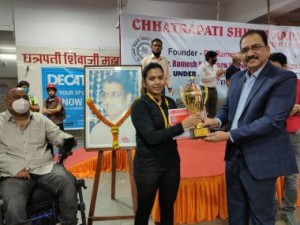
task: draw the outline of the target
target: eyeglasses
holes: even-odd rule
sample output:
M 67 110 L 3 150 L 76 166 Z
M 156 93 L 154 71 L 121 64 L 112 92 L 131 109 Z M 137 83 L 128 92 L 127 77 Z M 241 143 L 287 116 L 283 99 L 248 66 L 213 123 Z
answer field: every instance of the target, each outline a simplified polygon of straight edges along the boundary
M 268 46 L 257 44 L 255 44 L 249 47 L 242 48 L 240 52 L 242 54 L 247 54 L 251 49 L 251 51 L 255 51 L 255 52 L 260 50 L 261 48 L 266 47 Z
M 111 92 L 104 92 L 101 94 L 101 98 L 104 99 L 108 99 L 108 98 L 112 99 L 116 99 L 120 97 L 125 93 L 123 92 L 117 92 L 113 91 Z

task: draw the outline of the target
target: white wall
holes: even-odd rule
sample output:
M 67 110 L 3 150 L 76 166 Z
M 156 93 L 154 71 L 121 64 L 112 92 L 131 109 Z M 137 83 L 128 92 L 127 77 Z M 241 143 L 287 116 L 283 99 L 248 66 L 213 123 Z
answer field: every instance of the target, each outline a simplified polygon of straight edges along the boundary
M 108 0 L 104 8 L 101 4 L 101 1 L 93 0 L 85 1 L 87 3 L 81 3 L 84 1 L 61 0 L 56 0 L 49 3 L 37 0 L 23 0 L 21 1 L 16 1 L 14 5 L 16 30 L 16 46 L 35 46 L 63 48 L 104 49 L 118 49 L 119 36 L 118 35 L 118 30 L 114 27 L 118 20 L 117 7 L 117 0 Z
M 62 47 L 92 49 L 102 49 L 119 50 L 119 33 L 115 26 L 118 21 L 118 17 L 117 0 L 54 0 L 50 1 L 30 0 L 14 0 L 13 5 L 15 21 L 16 44 L 21 46 Z M 184 18 L 210 20 L 215 20 L 217 16 L 217 10 L 216 6 L 209 5 L 191 4 L 171 2 L 143 0 L 128 0 L 122 10 L 123 13 L 149 15 L 150 16 Z M 257 18 L 267 13 L 267 1 L 263 0 L 236 0 L 229 5 L 222 6 L 220 12 L 220 20 L 236 22 L 247 22 Z M 10 1 L 6 0 L 0 0 L 0 21 L 5 24 L 0 28 L 11 29 L 12 23 L 12 11 L 10 7 Z M 284 8 L 292 8 L 299 4 L 298 0 L 271 0 L 271 11 L 278 11 Z
M 0 59 L 0 78 L 16 78 L 17 76 L 17 65 L 15 60 L 5 59 Z
M 92 49 L 98 49 L 99 51 L 119 51 L 119 30 L 114 27 L 118 21 L 118 13 L 117 4 L 118 0 L 29 0 L 0 0 L 0 30 L 15 30 L 16 44 L 18 46 L 40 47 L 47 48 Z M 217 16 L 217 11 L 216 6 L 147 0 L 122 0 L 126 3 L 121 12 L 123 13 L 149 15 L 150 16 L 184 18 L 210 20 L 215 20 Z M 220 12 L 220 20 L 236 22 L 247 22 L 257 18 L 267 13 L 267 0 L 236 0 L 229 5 L 222 6 Z M 271 0 L 271 11 L 281 13 L 299 6 L 299 0 Z
M 13 17 L 13 12 L 12 1 L 4 0 L 0 0 L 0 31 L 12 31 L 14 30 Z M 7 78 L 12 77 L 16 78 L 17 74 L 16 60 L 4 59 L 0 57 L 0 78 Z M 7 35 L 3 35 L 1 32 L 0 37 L 0 54 L 5 53 L 11 53 L 6 51 L 7 46 L 8 47 L 12 47 L 12 45 L 14 41 L 8 41 L 7 39 Z
M 12 31 L 14 30 L 13 21 L 13 12 L 12 1 L 6 0 L 0 0 L 0 30 Z
M 119 50 L 119 30 L 114 27 L 118 21 L 118 13 L 117 4 L 118 0 L 10 0 L 0 0 L 0 30 L 8 30 L 15 31 L 16 47 L 32 47 L 54 49 L 89 49 L 103 51 L 105 52 L 110 51 L 115 52 Z M 216 6 L 145 0 L 127 0 L 127 4 L 122 8 L 122 13 L 139 14 L 151 16 L 212 20 L 217 19 L 217 10 Z M 267 7 L 264 0 L 237 0 L 231 4 L 221 8 L 220 15 L 220 20 L 236 22 L 248 22 L 267 13 Z M 19 79 L 28 79 L 31 84 L 32 90 L 37 96 L 42 105 L 40 74 L 39 65 L 30 68 L 29 73 L 25 64 L 18 67 Z M 275 2 L 277 6 L 270 9 L 278 10 L 284 4 L 291 6 L 300 0 L 271 0 L 272 4 Z
M 125 8 L 124 6 L 123 13 L 134 14 L 162 17 L 188 18 L 189 19 L 199 19 L 216 20 L 217 16 L 217 6 L 207 5 L 191 4 L 171 2 L 150 1 L 148 0 L 129 0 Z
M 12 12 L 11 1 L 13 5 L 15 21 L 16 41 L 17 45 L 26 46 L 59 47 L 63 47 L 93 49 L 119 49 L 119 34 L 115 26 L 118 20 L 117 0 L 54 0 L 50 1 L 30 0 L 16 0 L 12 1 L 4 0 L 0 0 L 0 29 L 13 29 Z M 212 20 L 215 20 L 217 16 L 217 10 L 216 6 L 170 2 L 166 2 L 143 0 L 128 0 L 126 5 L 123 9 L 122 13 L 139 14 L 153 16 Z M 266 1 L 260 0 L 236 0 L 231 4 L 226 6 L 222 6 L 220 12 L 220 20 L 238 22 L 248 22 L 267 13 L 267 6 Z M 291 7 L 296 4 L 298 0 L 271 0 L 271 10 L 279 10 L 289 5 Z
M 223 20 L 225 21 L 240 22 L 244 22 L 246 23 L 264 15 L 266 15 L 268 11 L 267 6 L 267 1 L 265 0 L 235 0 L 235 1 L 226 7 L 226 9 L 223 9 L 225 14 L 224 15 Z M 270 12 L 272 12 L 278 14 L 278 11 L 282 10 L 284 11 L 281 11 L 285 13 L 288 12 L 282 9 L 285 9 L 289 11 L 291 10 L 299 7 L 299 0 L 271 0 L 270 8 Z
M 118 17 L 117 0 L 104 0 L 100 1 L 94 0 L 83 1 L 61 0 L 57 0 L 49 2 L 36 0 L 19 0 L 14 2 L 16 41 L 17 46 L 52 47 L 62 47 L 92 49 L 102 49 L 119 50 L 119 30 L 114 27 L 118 21 Z M 184 18 L 207 19 L 216 20 L 216 7 L 212 6 L 203 6 L 196 4 L 190 4 L 150 1 L 146 0 L 128 0 L 127 5 L 123 8 L 122 13 L 141 14 L 145 15 Z

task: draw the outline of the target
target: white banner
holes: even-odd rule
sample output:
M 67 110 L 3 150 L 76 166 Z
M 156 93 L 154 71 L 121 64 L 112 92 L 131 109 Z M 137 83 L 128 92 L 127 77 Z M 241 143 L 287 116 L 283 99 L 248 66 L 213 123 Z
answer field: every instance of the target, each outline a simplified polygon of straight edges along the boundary
M 266 30 L 269 34 L 269 43 L 272 52 L 280 51 L 287 55 L 290 69 L 299 74 L 300 74 L 300 27 L 282 27 L 241 23 L 224 22 L 218 21 L 165 18 L 137 15 L 121 14 L 121 61 L 122 65 L 131 65 L 140 64 L 143 57 L 151 54 L 151 40 L 158 38 L 163 41 L 163 46 L 162 55 L 168 58 L 170 64 L 171 78 L 173 88 L 175 93 L 174 99 L 178 99 L 180 85 L 185 85 L 189 77 L 193 76 L 200 85 L 200 81 L 198 71 L 198 67 L 205 59 L 205 53 L 210 50 L 218 52 L 218 59 L 217 63 L 218 67 L 226 70 L 230 65 L 232 61 L 231 56 L 239 51 L 239 42 L 242 35 L 249 29 L 259 29 Z M 225 98 L 227 90 L 225 83 L 225 75 L 220 80 L 218 86 L 218 92 L 220 100 Z

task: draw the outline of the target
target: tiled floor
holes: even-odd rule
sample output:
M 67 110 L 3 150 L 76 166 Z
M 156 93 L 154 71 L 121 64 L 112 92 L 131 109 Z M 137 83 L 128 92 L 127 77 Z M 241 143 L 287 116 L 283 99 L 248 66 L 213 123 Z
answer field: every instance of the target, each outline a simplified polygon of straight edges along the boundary
M 117 172 L 116 185 L 116 201 L 111 200 L 110 196 L 111 196 L 110 190 L 111 186 L 111 173 L 102 173 L 100 177 L 99 187 L 99 191 L 97 197 L 95 212 L 95 216 L 125 215 L 133 215 L 132 206 L 131 194 L 130 189 L 130 185 L 128 177 L 128 173 L 124 172 Z M 88 216 L 91 196 L 93 183 L 94 179 L 85 179 L 88 189 L 84 190 L 84 198 L 87 208 L 86 213 L 88 218 Z M 109 221 L 100 221 L 92 223 L 98 225 L 133 225 L 133 220 L 123 220 L 121 221 L 111 220 Z M 210 222 L 203 222 L 193 225 L 228 225 L 227 220 L 218 219 Z M 296 212 L 296 217 L 300 222 L 300 208 L 298 208 Z M 275 225 L 285 225 L 284 221 L 277 221 Z M 154 223 L 150 220 L 148 225 L 154 225 Z
M 124 172 L 117 172 L 116 181 L 116 200 L 111 200 L 111 173 L 101 173 L 100 177 L 99 188 L 97 196 L 95 211 L 95 216 L 112 216 L 129 215 L 133 215 L 132 203 L 128 173 Z M 94 180 L 92 179 L 85 179 L 86 185 L 88 187 L 84 192 L 84 200 L 86 204 L 87 208 L 86 213 L 88 217 L 90 203 L 93 184 Z M 133 225 L 133 219 L 130 220 L 125 220 L 119 221 L 115 220 L 105 221 L 97 221 L 92 224 L 99 225 Z M 155 225 L 152 221 L 148 225 Z

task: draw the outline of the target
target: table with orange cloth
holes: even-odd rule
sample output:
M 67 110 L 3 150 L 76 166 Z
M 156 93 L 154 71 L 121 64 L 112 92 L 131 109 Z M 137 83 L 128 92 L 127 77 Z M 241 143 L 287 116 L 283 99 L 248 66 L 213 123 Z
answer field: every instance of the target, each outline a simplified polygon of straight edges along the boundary
M 174 207 L 174 220 L 175 224 L 191 224 L 214 220 L 218 218 L 226 219 L 228 217 L 227 208 L 226 192 L 225 167 L 224 157 L 226 142 L 216 143 L 208 143 L 201 140 L 193 140 L 183 139 L 178 141 L 178 147 L 181 158 L 181 178 L 180 185 L 176 201 Z M 159 222 L 160 218 L 160 211 L 157 196 L 152 213 L 152 217 L 155 222 Z M 277 197 L 281 203 L 283 188 L 283 179 L 281 176 L 277 181 Z M 300 206 L 300 195 L 298 195 L 297 206 Z M 299 187 L 299 194 L 300 192 L 300 185 Z
M 225 167 L 224 162 L 225 142 L 217 143 L 208 143 L 201 140 L 194 140 L 182 139 L 177 141 L 181 159 L 181 179 L 178 193 L 174 208 L 174 220 L 176 224 L 181 223 L 190 224 L 213 220 L 218 217 L 223 219 L 227 218 L 227 213 L 226 192 L 224 171 Z M 157 197 L 152 212 L 152 218 L 155 222 L 159 222 L 159 207 L 158 200 Z
M 201 140 L 193 140 L 183 139 L 178 141 L 178 147 L 181 158 L 181 179 L 178 193 L 174 208 L 174 215 L 176 224 L 184 223 L 189 224 L 198 223 L 204 221 L 210 221 L 219 218 L 226 219 L 228 216 L 227 212 L 226 191 L 226 184 L 224 171 L 225 167 L 224 162 L 225 142 L 217 143 L 208 143 Z M 66 165 L 67 169 L 77 177 L 86 178 L 93 178 L 95 173 L 97 157 L 97 152 L 86 152 L 83 148 L 78 151 L 75 151 L 73 155 L 69 160 L 75 159 L 76 163 Z M 119 150 L 117 154 L 116 166 L 118 171 L 124 171 L 128 170 L 127 158 L 125 150 Z M 103 158 L 101 172 L 111 172 L 111 151 L 106 151 Z M 159 222 L 159 207 L 157 198 L 152 211 L 152 217 L 155 222 Z M 279 178 L 277 182 L 277 193 L 278 199 L 282 199 L 283 182 L 283 178 Z M 300 206 L 300 194 L 298 196 L 297 206 Z M 82 153 L 87 154 L 86 158 L 82 157 Z

